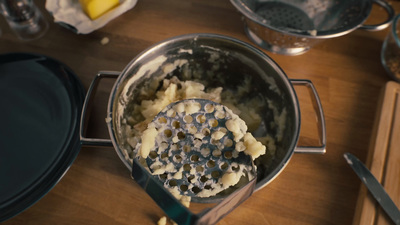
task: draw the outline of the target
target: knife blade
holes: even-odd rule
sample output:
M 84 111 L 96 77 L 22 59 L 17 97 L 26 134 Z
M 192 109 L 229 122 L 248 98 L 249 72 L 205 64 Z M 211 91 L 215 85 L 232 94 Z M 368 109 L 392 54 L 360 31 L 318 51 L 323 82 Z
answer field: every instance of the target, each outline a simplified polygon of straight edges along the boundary
M 344 157 L 350 166 L 366 186 L 370 192 L 390 218 L 391 218 L 396 225 L 400 225 L 400 211 L 387 193 L 379 182 L 369 170 L 358 158 L 353 155 L 349 153 L 344 153 Z

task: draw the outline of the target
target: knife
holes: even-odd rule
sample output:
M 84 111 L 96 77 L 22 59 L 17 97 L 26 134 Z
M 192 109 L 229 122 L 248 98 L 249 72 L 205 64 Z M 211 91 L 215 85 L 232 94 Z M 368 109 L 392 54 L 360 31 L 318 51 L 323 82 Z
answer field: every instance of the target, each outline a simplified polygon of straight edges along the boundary
M 400 211 L 379 182 L 367 168 L 358 158 L 353 155 L 349 153 L 345 153 L 344 156 L 347 162 L 358 176 L 361 180 L 367 187 L 368 189 L 387 214 L 393 221 L 396 225 L 400 225 Z

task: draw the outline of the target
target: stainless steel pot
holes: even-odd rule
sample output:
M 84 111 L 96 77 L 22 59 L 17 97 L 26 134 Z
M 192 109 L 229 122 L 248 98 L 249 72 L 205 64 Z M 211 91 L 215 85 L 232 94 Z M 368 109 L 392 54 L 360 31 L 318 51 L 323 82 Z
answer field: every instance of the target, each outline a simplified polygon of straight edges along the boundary
M 250 83 L 250 90 L 237 100 L 241 103 L 256 99 L 259 103 L 255 105 L 262 119 L 260 126 L 253 132 L 254 136 L 263 137 L 269 135 L 272 139 L 276 150 L 257 159 L 257 178 L 255 187 L 246 187 L 246 192 L 251 194 L 253 190 L 259 190 L 273 180 L 286 166 L 294 152 L 313 153 L 325 153 L 326 140 L 324 116 L 319 98 L 311 80 L 289 80 L 284 72 L 273 60 L 260 50 L 242 41 L 225 36 L 213 34 L 189 34 L 168 39 L 149 48 L 133 59 L 122 72 L 101 72 L 97 75 L 89 89 L 84 106 L 81 130 L 81 142 L 85 145 L 112 145 L 122 161 L 135 177 L 135 173 L 150 177 L 146 174 L 135 160 L 137 149 L 133 148 L 129 140 L 130 131 L 135 125 L 130 118 L 133 112 L 141 101 L 153 95 L 159 84 L 163 79 L 176 75 L 180 80 L 194 80 L 204 84 L 206 88 L 222 87 L 226 90 L 235 90 L 246 81 Z M 110 95 L 106 118 L 111 140 L 86 138 L 83 134 L 86 108 L 90 101 L 92 94 L 100 79 L 106 77 L 113 77 L 117 78 Z M 313 95 L 313 100 L 317 112 L 320 135 L 320 146 L 297 146 L 300 130 L 301 119 L 298 99 L 292 85 L 303 85 L 308 87 Z M 135 180 L 143 187 L 151 178 Z M 158 192 L 166 192 L 160 187 Z M 161 196 L 153 193 L 153 197 Z M 164 201 L 163 197 L 156 201 Z M 152 93 L 145 92 L 152 89 Z M 145 190 L 151 195 L 149 190 Z
M 333 38 L 347 34 L 356 29 L 362 29 L 370 31 L 375 31 L 384 29 L 389 26 L 394 16 L 394 10 L 385 0 L 356 0 L 334 1 L 310 0 L 231 0 L 231 2 L 244 17 L 245 31 L 249 39 L 261 47 L 269 51 L 280 54 L 291 55 L 296 55 L 304 53 L 317 43 L 324 39 Z M 369 15 L 372 8 L 372 2 L 383 8 L 388 13 L 388 18 L 379 24 L 369 25 L 363 24 Z
M 140 54 L 130 62 L 122 72 L 100 72 L 94 79 L 86 97 L 81 120 L 81 128 L 80 137 L 83 145 L 113 146 L 121 160 L 131 172 L 134 179 L 153 199 L 171 219 L 181 224 L 214 224 L 247 199 L 254 191 L 259 190 L 273 180 L 283 169 L 288 163 L 294 152 L 313 153 L 324 153 L 326 142 L 324 115 L 318 95 L 310 80 L 289 80 L 280 67 L 268 56 L 256 48 L 239 40 L 224 36 L 212 34 L 188 34 L 166 40 L 151 47 Z M 276 150 L 256 159 L 257 177 L 253 179 L 247 184 L 233 191 L 228 195 L 220 195 L 200 201 L 200 203 L 219 202 L 211 209 L 207 208 L 198 214 L 194 214 L 167 191 L 159 181 L 142 166 L 136 158 L 137 149 L 133 148 L 129 140 L 131 131 L 135 125 L 130 118 L 140 102 L 154 94 L 160 81 L 171 76 L 176 76 L 182 80 L 194 80 L 204 84 L 206 88 L 222 87 L 226 90 L 235 90 L 244 83 L 249 84 L 250 90 L 237 99 L 241 104 L 256 99 L 258 104 L 248 107 L 256 107 L 262 119 L 260 126 L 252 134 L 256 136 L 269 136 Z M 106 119 L 111 140 L 86 138 L 83 134 L 86 111 L 100 78 L 113 77 L 117 78 L 110 95 Z M 305 147 L 297 146 L 300 130 L 300 123 L 301 119 L 298 100 L 293 85 L 303 85 L 308 87 L 313 95 L 313 100 L 318 117 L 320 141 L 321 145 Z M 147 91 L 152 90 L 153 94 Z

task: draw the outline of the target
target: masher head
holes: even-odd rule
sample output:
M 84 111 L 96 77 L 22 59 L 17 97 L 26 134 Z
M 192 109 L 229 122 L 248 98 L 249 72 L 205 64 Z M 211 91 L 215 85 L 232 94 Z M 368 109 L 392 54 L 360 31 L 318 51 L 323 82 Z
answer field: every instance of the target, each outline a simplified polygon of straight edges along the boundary
M 158 133 L 155 139 L 155 145 L 151 150 L 146 160 L 147 164 L 153 175 L 158 177 L 167 189 L 175 189 L 179 194 L 192 197 L 192 201 L 202 202 L 202 199 L 210 197 L 216 194 L 220 195 L 232 185 L 223 184 L 224 175 L 229 174 L 236 178 L 246 179 L 240 181 L 243 185 L 256 176 L 256 173 L 252 158 L 244 153 L 235 150 L 236 145 L 235 136 L 226 126 L 227 121 L 237 116 L 230 109 L 225 106 L 206 99 L 188 99 L 176 102 L 170 104 L 157 115 L 151 123 L 157 129 Z

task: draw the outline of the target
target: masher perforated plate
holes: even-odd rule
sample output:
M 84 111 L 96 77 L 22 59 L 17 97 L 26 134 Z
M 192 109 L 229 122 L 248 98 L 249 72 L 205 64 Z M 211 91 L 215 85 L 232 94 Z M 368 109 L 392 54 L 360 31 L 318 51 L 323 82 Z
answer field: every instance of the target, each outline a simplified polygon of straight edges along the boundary
M 233 133 L 226 128 L 226 122 L 232 118 L 233 114 L 231 110 L 220 104 L 204 99 L 189 99 L 170 104 L 154 118 L 153 123 L 158 132 L 155 144 L 146 160 L 149 167 L 154 176 L 158 177 L 165 187 L 171 189 L 176 189 L 182 195 L 204 198 L 220 192 L 228 188 L 221 185 L 221 177 L 227 172 L 232 172 L 242 174 L 250 180 L 255 173 L 255 169 L 253 165 L 252 158 L 242 152 L 235 151 L 236 144 Z M 197 104 L 199 111 L 188 113 L 193 104 Z M 224 135 L 220 139 L 221 131 Z

